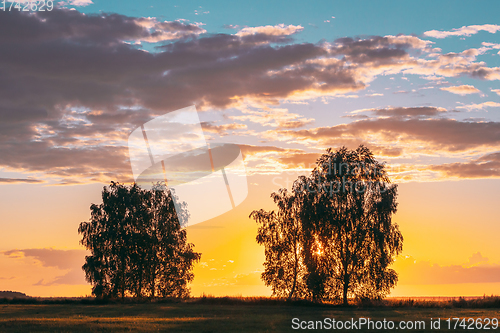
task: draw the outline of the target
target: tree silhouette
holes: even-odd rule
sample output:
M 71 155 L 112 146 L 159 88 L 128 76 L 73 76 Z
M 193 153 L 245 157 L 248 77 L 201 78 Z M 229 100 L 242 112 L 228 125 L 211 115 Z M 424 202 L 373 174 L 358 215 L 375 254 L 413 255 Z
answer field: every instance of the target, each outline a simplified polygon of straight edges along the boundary
M 280 189 L 277 193 L 273 193 L 271 196 L 278 207 L 278 212 L 267 212 L 263 210 L 253 211 L 249 216 L 255 219 L 260 225 L 258 230 L 257 241 L 259 245 L 265 245 L 265 270 L 262 274 L 262 278 L 266 285 L 272 287 L 273 295 L 280 297 L 286 296 L 290 299 L 300 297 L 306 297 L 308 292 L 303 277 L 306 272 L 303 265 L 302 230 L 298 215 L 301 207 L 300 197 L 290 193 L 285 189 Z
M 186 230 L 181 228 L 179 221 L 187 218 L 187 212 L 184 205 L 178 217 L 171 194 L 158 183 L 151 191 L 143 190 L 135 184 L 130 186 L 112 182 L 109 188 L 105 187 L 102 192 L 102 205 L 91 204 L 91 221 L 81 223 L 78 230 L 82 237 L 81 244 L 91 251 L 91 255 L 86 257 L 86 261 L 82 268 L 85 272 L 87 281 L 93 285 L 92 293 L 98 297 L 122 297 L 128 296 L 143 297 L 185 297 L 189 295 L 187 284 L 195 277 L 192 273 L 193 264 L 200 259 L 201 255 L 193 251 L 193 245 L 186 242 Z
M 397 273 L 388 267 L 394 262 L 394 256 L 402 250 L 403 238 L 396 224 L 392 222 L 392 214 L 396 212 L 397 185 L 390 184 L 384 165 L 376 161 L 368 148 L 361 146 L 352 152 L 344 147 L 335 152 L 331 148 L 317 160 L 316 166 L 308 177 L 302 176 L 295 181 L 290 195 L 283 189 L 272 195 L 278 206 L 278 213 L 259 211 L 254 211 L 251 215 L 260 225 L 257 241 L 265 246 L 266 258 L 263 278 L 267 285 L 271 285 L 276 295 L 282 295 L 290 283 L 283 279 L 290 279 L 289 275 L 275 273 L 281 271 L 290 272 L 289 260 L 281 260 L 288 257 L 291 249 L 299 248 L 295 253 L 300 254 L 299 264 L 298 285 L 305 286 L 306 291 L 300 291 L 316 300 L 326 298 L 342 299 L 344 305 L 348 305 L 348 297 L 367 298 L 380 298 L 386 295 L 397 282 Z M 296 229 L 300 235 L 290 241 L 289 234 L 294 234 Z M 293 244 L 297 239 L 300 245 Z M 271 235 L 264 238 L 260 235 Z M 283 205 L 283 201 L 291 204 Z

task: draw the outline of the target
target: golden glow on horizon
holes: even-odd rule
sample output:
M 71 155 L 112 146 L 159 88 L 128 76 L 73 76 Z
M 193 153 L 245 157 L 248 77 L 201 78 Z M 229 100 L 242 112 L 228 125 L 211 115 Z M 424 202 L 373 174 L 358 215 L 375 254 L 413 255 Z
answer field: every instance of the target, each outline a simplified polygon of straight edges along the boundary
M 391 296 L 444 296 L 500 294 L 500 282 L 461 283 L 475 277 L 470 268 L 481 267 L 493 270 L 499 267 L 500 259 L 496 237 L 500 230 L 497 219 L 500 213 L 496 198 L 500 197 L 500 180 L 469 180 L 456 182 L 408 183 L 399 185 L 398 212 L 394 218 L 400 226 L 404 239 L 403 253 L 394 266 L 400 277 L 398 285 L 392 292 Z M 255 242 L 257 224 L 247 217 L 252 210 L 262 208 L 268 210 L 275 209 L 268 194 L 277 189 L 272 180 L 274 176 L 250 176 L 249 197 L 235 209 L 215 219 L 188 228 L 188 241 L 195 244 L 195 250 L 202 253 L 201 262 L 194 267 L 195 278 L 191 286 L 193 296 L 208 295 L 271 296 L 271 289 L 263 285 L 260 275 L 263 271 L 264 249 Z M 57 187 L 44 187 L 40 185 L 9 185 L 10 198 L 2 197 L 0 216 L 9 218 L 9 224 L 0 236 L 1 251 L 41 248 L 66 249 L 78 249 L 79 236 L 76 231 L 79 222 L 88 219 L 90 202 L 100 202 L 101 185 Z M 90 294 L 90 286 L 82 284 L 50 284 L 56 279 L 70 272 L 70 268 L 65 269 L 44 265 L 36 257 L 1 254 L 0 259 L 0 290 L 14 290 L 37 296 L 80 296 Z M 438 284 L 432 284 L 428 277 L 422 276 L 422 284 L 415 284 L 415 279 L 410 276 L 417 272 L 429 275 L 441 274 L 443 280 Z M 13 202 L 22 199 L 34 202 L 30 209 L 24 210 Z M 487 261 L 471 266 L 470 258 L 479 252 Z M 451 273 L 454 264 L 461 271 L 464 279 L 457 281 Z M 72 263 L 81 277 L 70 281 L 83 281 L 83 272 L 76 269 L 82 263 Z M 61 221 L 47 227 L 49 221 Z M 452 283 L 443 283 L 447 277 Z M 42 220 L 34 218 L 40 214 Z

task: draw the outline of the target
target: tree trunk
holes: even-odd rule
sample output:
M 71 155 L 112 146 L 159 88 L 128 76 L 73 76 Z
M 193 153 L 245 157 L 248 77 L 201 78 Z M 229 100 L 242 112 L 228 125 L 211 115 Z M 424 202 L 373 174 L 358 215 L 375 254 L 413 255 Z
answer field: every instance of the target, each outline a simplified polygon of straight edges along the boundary
M 292 288 L 289 294 L 288 298 L 289 300 L 292 299 L 294 293 L 295 293 L 297 277 L 298 272 L 297 271 L 298 261 L 296 244 L 295 242 L 294 251 L 294 272 Z
M 121 255 L 121 296 L 122 302 L 124 301 L 125 285 L 125 260 L 123 252 Z
M 347 296 L 348 290 L 348 282 L 347 284 L 344 280 L 343 293 L 343 305 L 346 306 L 348 305 L 348 300 Z
M 348 305 L 348 293 L 350 276 L 346 271 L 344 274 L 343 289 L 343 305 L 346 306 Z
M 153 267 L 152 277 L 151 282 L 151 298 L 154 299 L 156 291 L 156 267 Z
M 295 292 L 296 285 L 296 281 L 297 277 L 296 278 L 296 273 L 295 271 L 294 278 L 292 288 L 289 294 L 288 298 L 289 300 L 292 299 L 293 295 Z

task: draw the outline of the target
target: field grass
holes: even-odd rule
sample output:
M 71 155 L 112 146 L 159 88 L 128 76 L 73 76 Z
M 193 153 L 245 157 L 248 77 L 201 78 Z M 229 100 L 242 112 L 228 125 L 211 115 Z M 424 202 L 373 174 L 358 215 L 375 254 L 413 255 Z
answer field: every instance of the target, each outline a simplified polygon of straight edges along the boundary
M 111 303 L 99 305 L 95 304 L 82 304 L 78 302 L 60 302 L 28 304 L 0 304 L 0 332 L 156 332 L 160 331 L 179 332 L 282 332 L 297 331 L 292 329 L 292 318 L 308 321 L 316 321 L 331 318 L 338 320 L 348 320 L 362 317 L 374 320 L 393 320 L 397 325 L 399 321 L 425 321 L 425 329 L 413 330 L 411 332 L 431 332 L 430 319 L 455 317 L 464 318 L 500 318 L 500 308 L 456 308 L 443 303 L 430 303 L 414 304 L 397 302 L 393 304 L 387 303 L 382 306 L 358 307 L 343 308 L 338 306 L 277 302 L 258 300 L 245 301 L 240 299 L 212 299 L 208 298 L 187 302 L 129 304 Z M 442 322 L 441 331 L 453 332 L 446 328 Z M 359 333 L 369 330 L 354 330 Z M 388 330 L 377 330 L 381 332 Z M 500 332 L 500 327 L 496 331 Z

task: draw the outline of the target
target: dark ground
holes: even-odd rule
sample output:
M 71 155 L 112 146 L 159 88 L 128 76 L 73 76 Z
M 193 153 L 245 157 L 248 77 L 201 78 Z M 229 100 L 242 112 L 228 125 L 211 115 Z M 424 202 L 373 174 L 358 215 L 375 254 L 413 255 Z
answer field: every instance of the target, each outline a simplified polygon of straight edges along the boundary
M 430 319 L 441 318 L 441 331 L 446 332 L 456 331 L 447 329 L 445 319 L 450 317 L 469 318 L 500 318 L 500 308 L 460 308 L 444 306 L 419 306 L 411 305 L 407 306 L 359 307 L 344 308 L 335 306 L 320 306 L 308 304 L 296 304 L 251 302 L 251 303 L 238 302 L 198 301 L 199 302 L 126 304 L 114 303 L 101 305 L 93 304 L 80 304 L 76 302 L 65 304 L 0 304 L 0 332 L 160 332 L 280 332 L 301 331 L 292 329 L 292 318 L 303 320 L 322 320 L 327 317 L 342 320 L 357 319 L 361 317 L 369 318 L 373 321 L 386 319 L 394 321 L 397 326 L 400 321 L 425 321 L 425 330 L 410 330 L 414 332 L 438 332 L 430 329 Z M 490 332 L 500 332 L 500 328 L 495 329 L 491 326 Z M 350 332 L 368 332 L 369 330 L 350 330 Z M 386 332 L 391 330 L 370 330 L 372 332 Z

